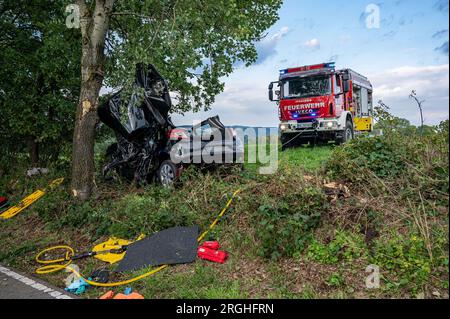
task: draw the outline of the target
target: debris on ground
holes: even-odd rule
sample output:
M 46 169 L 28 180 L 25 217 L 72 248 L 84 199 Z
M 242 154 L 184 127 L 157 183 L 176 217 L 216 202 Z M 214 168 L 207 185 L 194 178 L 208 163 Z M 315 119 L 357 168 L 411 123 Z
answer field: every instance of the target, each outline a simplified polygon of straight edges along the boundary
M 345 185 L 340 183 L 334 182 L 330 182 L 328 183 L 324 183 L 323 186 L 324 189 L 326 194 L 329 198 L 331 202 L 335 202 L 339 197 L 349 198 L 351 195 L 349 188 Z
M 30 177 L 37 175 L 46 174 L 50 173 L 49 172 L 48 168 L 43 168 L 35 167 L 28 170 L 27 171 L 27 176 Z
M 70 285 L 65 288 L 66 291 L 79 295 L 83 294 L 90 285 L 82 278 L 78 278 L 80 279 L 76 280 L 70 284 Z

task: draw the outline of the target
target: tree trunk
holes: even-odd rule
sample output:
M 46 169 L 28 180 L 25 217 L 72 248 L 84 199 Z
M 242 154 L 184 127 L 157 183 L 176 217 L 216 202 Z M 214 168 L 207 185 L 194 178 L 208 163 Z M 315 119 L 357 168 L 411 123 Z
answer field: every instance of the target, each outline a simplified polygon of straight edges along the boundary
M 73 141 L 72 168 L 72 176 L 71 187 L 73 196 L 78 198 L 83 201 L 89 198 L 92 192 L 94 177 L 94 148 L 95 126 L 97 122 L 97 113 L 98 99 L 103 80 L 105 55 L 104 54 L 104 45 L 109 23 L 109 19 L 112 9 L 114 0 L 96 0 L 95 8 L 91 15 L 83 0 L 77 2 L 80 8 L 80 24 L 82 35 L 81 81 L 81 87 L 75 122 Z
M 32 167 L 38 167 L 39 165 L 39 145 L 35 138 L 36 137 L 30 137 L 28 141 L 28 143 L 29 155 Z

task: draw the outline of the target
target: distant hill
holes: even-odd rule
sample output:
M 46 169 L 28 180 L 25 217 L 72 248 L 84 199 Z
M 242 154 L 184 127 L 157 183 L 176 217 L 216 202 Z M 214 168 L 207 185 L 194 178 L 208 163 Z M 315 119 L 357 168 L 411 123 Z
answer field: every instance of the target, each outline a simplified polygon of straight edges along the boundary
M 278 127 L 259 127 L 240 125 L 231 125 L 229 126 L 225 126 L 228 128 L 232 128 L 237 130 L 241 130 L 245 132 L 246 129 L 255 129 L 256 138 L 258 138 L 262 128 L 265 132 L 265 136 L 270 136 L 271 134 L 278 135 Z M 192 127 L 193 126 L 187 125 L 180 125 L 176 127 L 178 127 L 188 129 Z M 245 145 L 248 141 L 248 137 L 244 135 L 244 141 Z

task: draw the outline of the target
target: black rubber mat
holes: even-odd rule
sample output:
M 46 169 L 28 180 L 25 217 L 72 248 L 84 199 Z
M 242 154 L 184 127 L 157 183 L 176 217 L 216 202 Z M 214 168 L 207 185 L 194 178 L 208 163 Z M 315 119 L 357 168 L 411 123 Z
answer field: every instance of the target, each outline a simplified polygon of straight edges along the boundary
M 171 264 L 192 263 L 196 258 L 198 245 L 197 240 L 199 230 L 197 226 L 192 227 L 174 227 L 158 232 L 151 236 L 130 244 L 127 249 L 125 256 L 115 271 L 120 272 L 140 269 L 147 266 L 152 266 L 167 264 Z

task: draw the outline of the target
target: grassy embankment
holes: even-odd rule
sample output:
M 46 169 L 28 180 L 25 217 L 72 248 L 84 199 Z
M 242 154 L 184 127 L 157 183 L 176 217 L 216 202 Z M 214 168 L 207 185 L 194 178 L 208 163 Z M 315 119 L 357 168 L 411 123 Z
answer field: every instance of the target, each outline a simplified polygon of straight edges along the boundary
M 221 171 L 202 173 L 192 169 L 185 172 L 181 186 L 174 190 L 167 190 L 155 185 L 137 188 L 124 182 L 105 183 L 98 178 L 96 196 L 84 204 L 74 203 L 67 193 L 67 185 L 50 193 L 16 217 L 0 224 L 0 261 L 30 273 L 37 267 L 33 257 L 40 249 L 57 244 L 69 244 L 81 253 L 112 235 L 132 239 L 142 233 L 149 234 L 176 225 L 197 225 L 203 230 L 213 220 L 234 190 L 242 190 L 227 214 L 210 235 L 208 239 L 217 239 L 230 256 L 224 265 L 199 260 L 192 264 L 173 266 L 151 277 L 133 284 L 133 288 L 150 298 L 289 298 L 448 297 L 448 143 L 443 134 L 414 140 L 396 136 L 357 140 L 343 147 L 303 147 L 279 153 L 278 171 L 272 175 L 258 175 L 256 164 L 249 164 L 244 171 Z M 14 200 L 18 200 L 45 184 L 53 177 L 69 173 L 60 167 L 52 169 L 50 175 L 31 178 L 11 172 L 0 178 L 1 188 Z M 371 264 L 378 265 L 381 273 L 380 289 L 366 289 L 366 267 Z M 86 259 L 78 264 L 86 276 L 94 269 L 105 265 L 94 259 Z M 61 286 L 67 273 L 43 276 L 48 281 Z M 83 296 L 94 298 L 100 296 L 105 289 L 93 288 Z M 111 278 L 115 280 L 130 277 L 135 273 Z

